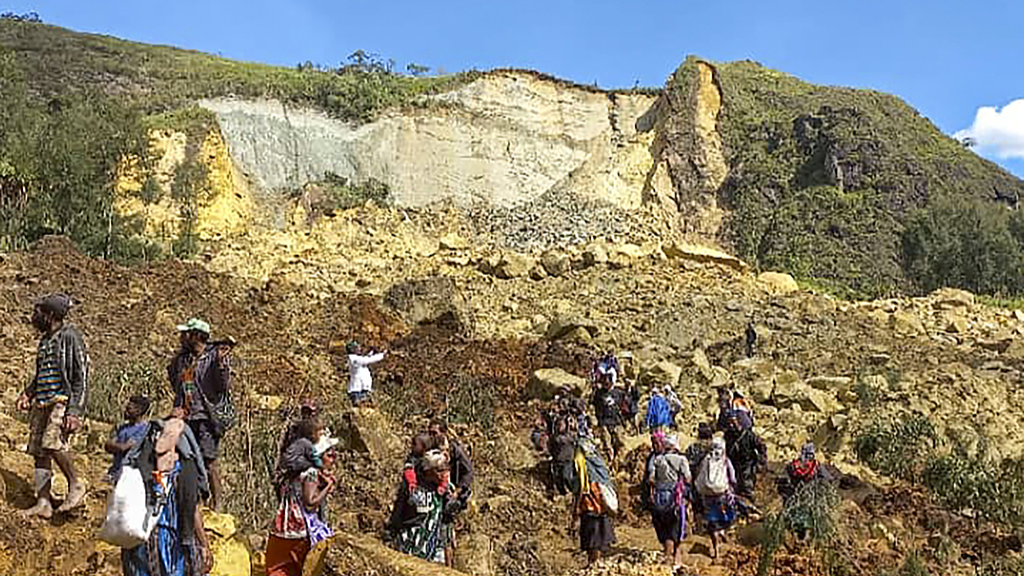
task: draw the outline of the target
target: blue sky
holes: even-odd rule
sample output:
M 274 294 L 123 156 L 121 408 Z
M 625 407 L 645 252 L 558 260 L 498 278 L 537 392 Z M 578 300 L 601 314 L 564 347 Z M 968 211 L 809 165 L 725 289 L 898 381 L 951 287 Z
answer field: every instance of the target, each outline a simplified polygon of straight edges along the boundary
M 452 72 L 469 68 L 518 67 L 535 69 L 582 83 L 596 82 L 603 87 L 660 86 L 688 53 L 715 60 L 751 59 L 816 83 L 872 88 L 900 95 L 949 134 L 971 135 L 979 142 L 978 151 L 1024 177 L 1024 2 L 1005 0 L 973 2 L 947 0 L 831 2 L 782 0 L 695 2 L 681 0 L 615 1 L 605 0 L 431 1 L 352 2 L 344 0 L 179 0 L 155 2 L 49 0 L 5 2 L 2 10 L 37 11 L 45 21 L 78 30 L 108 34 L 133 40 L 191 48 L 238 59 L 288 65 L 308 60 L 324 64 L 338 64 L 357 48 L 395 59 L 400 67 L 413 62 Z

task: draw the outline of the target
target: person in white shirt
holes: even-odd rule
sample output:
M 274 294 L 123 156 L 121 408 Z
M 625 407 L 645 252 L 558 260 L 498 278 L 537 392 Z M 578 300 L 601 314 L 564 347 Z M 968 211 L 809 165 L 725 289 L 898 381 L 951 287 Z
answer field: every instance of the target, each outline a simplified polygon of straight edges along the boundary
M 352 341 L 346 345 L 349 373 L 348 395 L 353 406 L 357 406 L 369 400 L 372 389 L 372 377 L 369 366 L 383 360 L 386 352 L 377 352 L 371 349 L 368 355 L 363 355 L 358 342 Z

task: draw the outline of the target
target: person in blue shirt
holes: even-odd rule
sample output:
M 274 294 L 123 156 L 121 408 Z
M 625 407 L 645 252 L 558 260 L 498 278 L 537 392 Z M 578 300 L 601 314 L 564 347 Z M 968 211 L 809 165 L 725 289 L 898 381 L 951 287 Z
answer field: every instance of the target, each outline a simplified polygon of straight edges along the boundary
M 138 395 L 130 398 L 125 408 L 124 414 L 125 422 L 116 427 L 110 438 L 105 445 L 105 450 L 113 456 L 113 462 L 107 473 L 107 480 L 112 484 L 116 484 L 120 476 L 125 454 L 134 446 L 141 443 L 148 429 L 149 422 L 144 419 L 150 408 L 150 400 L 144 396 Z

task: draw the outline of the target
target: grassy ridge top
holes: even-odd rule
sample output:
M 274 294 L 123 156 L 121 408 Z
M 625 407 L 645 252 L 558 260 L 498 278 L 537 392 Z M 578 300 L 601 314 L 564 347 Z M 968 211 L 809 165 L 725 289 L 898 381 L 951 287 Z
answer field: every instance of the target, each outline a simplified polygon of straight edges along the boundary
M 349 68 L 343 73 L 310 67 L 290 68 L 230 60 L 197 51 L 133 42 L 106 36 L 82 33 L 40 23 L 0 20 L 0 49 L 12 52 L 23 70 L 30 71 L 29 82 L 34 93 L 45 98 L 62 94 L 70 88 L 98 88 L 108 93 L 125 96 L 142 107 L 146 113 L 160 113 L 184 107 L 201 98 L 232 95 L 251 98 L 270 97 L 320 108 L 338 117 L 365 121 L 384 108 L 401 104 L 420 94 L 443 91 L 472 80 L 478 74 L 471 72 L 442 76 L 420 77 L 378 73 L 370 69 Z

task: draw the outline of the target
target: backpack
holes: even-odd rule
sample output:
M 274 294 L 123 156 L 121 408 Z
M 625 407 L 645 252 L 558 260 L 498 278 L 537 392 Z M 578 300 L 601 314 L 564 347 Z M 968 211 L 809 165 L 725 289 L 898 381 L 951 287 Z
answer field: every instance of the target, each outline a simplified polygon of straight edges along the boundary
M 702 461 L 698 475 L 697 482 L 697 488 L 700 495 L 707 496 L 719 496 L 728 492 L 729 486 L 728 475 L 725 458 L 716 459 L 709 455 Z
M 660 394 L 655 394 L 649 399 L 645 422 L 648 428 L 652 429 L 667 426 L 671 423 L 671 410 L 665 397 Z
M 99 534 L 99 539 L 112 545 L 127 549 L 135 547 L 147 541 L 163 509 L 163 503 L 159 502 L 157 506 L 150 508 L 147 504 L 146 486 L 141 471 L 135 466 L 125 466 L 108 500 L 105 518 Z

